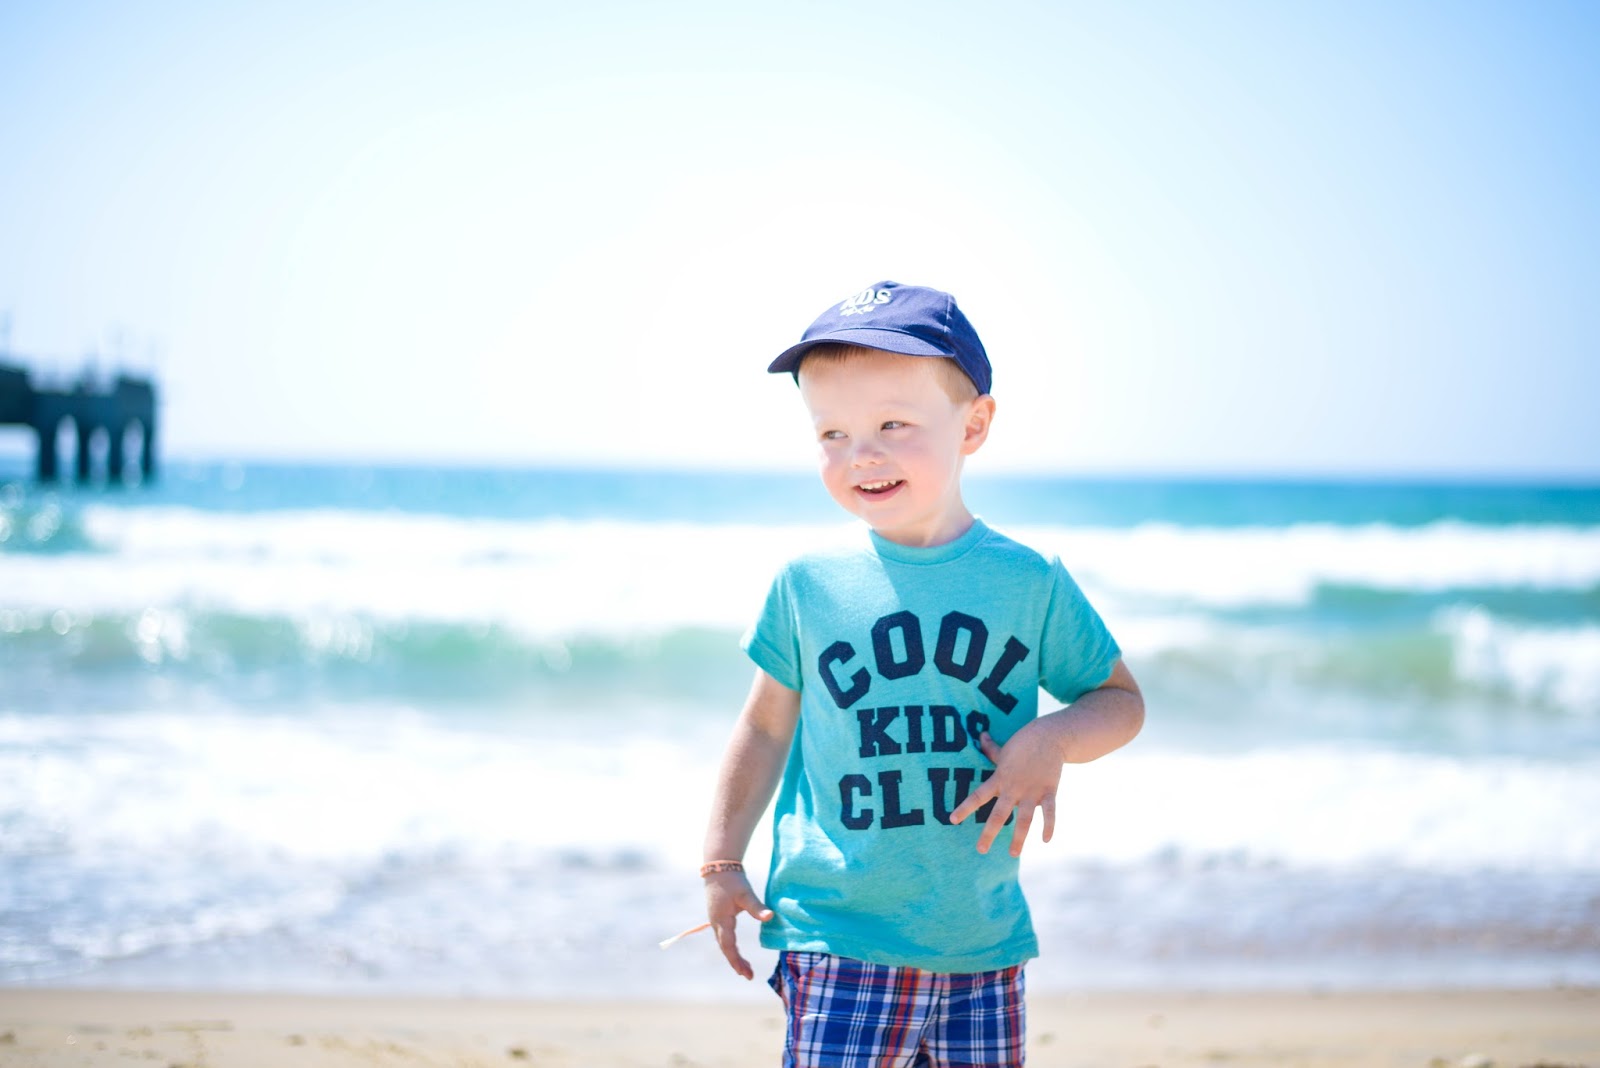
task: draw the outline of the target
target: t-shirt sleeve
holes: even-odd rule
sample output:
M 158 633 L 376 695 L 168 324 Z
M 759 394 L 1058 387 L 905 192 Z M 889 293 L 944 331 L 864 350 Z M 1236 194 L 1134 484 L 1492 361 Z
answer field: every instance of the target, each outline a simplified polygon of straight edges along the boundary
M 1040 686 L 1058 700 L 1068 704 L 1101 685 L 1109 678 L 1121 651 L 1100 616 L 1062 564 L 1057 560 L 1052 562 L 1051 593 L 1042 642 Z
M 797 627 L 788 570 L 784 569 L 774 578 L 759 616 L 742 638 L 741 646 L 754 663 L 781 684 L 795 690 L 801 688 L 801 677 Z

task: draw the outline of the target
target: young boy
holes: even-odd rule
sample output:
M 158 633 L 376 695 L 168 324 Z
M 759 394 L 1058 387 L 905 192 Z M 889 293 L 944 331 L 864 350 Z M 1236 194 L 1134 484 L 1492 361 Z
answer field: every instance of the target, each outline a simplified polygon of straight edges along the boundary
M 1037 809 L 1050 840 L 1062 764 L 1091 761 L 1127 743 L 1141 728 L 1144 702 L 1114 640 L 1058 559 L 1037 553 L 986 527 L 962 503 L 962 462 L 985 442 L 995 413 L 989 360 L 974 330 L 948 293 L 883 281 L 827 310 L 768 370 L 793 373 L 816 432 L 823 483 L 836 502 L 869 526 L 858 547 L 803 555 L 781 570 L 743 646 L 757 665 L 754 683 L 722 762 L 705 846 L 708 914 L 722 952 L 739 975 L 754 976 L 736 944 L 735 921 L 741 911 L 762 921 L 761 944 L 781 952 L 771 983 L 787 1007 L 786 1066 L 1012 1066 L 1024 1062 L 1023 964 L 1038 948 L 1017 878 L 1018 858 Z M 745 877 L 740 859 L 775 788 L 773 848 L 764 904 Z M 1071 706 L 1038 716 L 1038 688 Z

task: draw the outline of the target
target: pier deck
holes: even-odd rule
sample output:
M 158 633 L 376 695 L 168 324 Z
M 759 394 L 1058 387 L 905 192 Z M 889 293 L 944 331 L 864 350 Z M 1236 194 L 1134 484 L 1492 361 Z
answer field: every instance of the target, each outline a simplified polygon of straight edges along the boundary
M 138 429 L 140 474 L 147 481 L 156 476 L 157 395 L 153 381 L 118 373 L 106 386 L 97 385 L 86 375 L 68 389 L 40 388 L 24 368 L 0 361 L 0 426 L 15 425 L 30 427 L 37 436 L 36 476 L 41 483 L 54 483 L 61 477 L 58 441 L 63 424 L 70 420 L 76 430 L 75 475 L 79 484 L 93 481 L 96 434 L 106 434 L 105 473 L 110 485 L 122 484 L 127 470 L 127 445 L 131 430 Z

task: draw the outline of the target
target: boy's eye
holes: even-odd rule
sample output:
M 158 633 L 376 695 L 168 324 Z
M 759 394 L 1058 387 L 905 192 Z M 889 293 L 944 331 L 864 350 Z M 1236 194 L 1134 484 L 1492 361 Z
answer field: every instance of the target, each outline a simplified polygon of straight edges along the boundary
M 823 440 L 836 440 L 844 438 L 843 432 L 838 430 L 824 430 L 819 437 Z
M 897 420 L 888 420 L 882 424 L 882 429 L 887 430 L 899 429 L 906 425 L 903 421 Z

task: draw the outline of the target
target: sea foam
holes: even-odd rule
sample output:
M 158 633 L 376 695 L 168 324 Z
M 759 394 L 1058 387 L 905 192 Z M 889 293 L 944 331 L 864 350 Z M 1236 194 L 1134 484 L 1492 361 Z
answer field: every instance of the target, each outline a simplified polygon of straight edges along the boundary
M 53 669 L 137 662 L 201 674 L 302 665 L 315 672 L 346 662 L 388 667 L 397 686 L 428 668 L 470 667 L 482 679 L 564 672 L 609 643 L 613 664 L 639 669 L 641 641 L 665 643 L 674 657 L 697 630 L 721 634 L 726 660 L 707 669 L 738 671 L 734 639 L 751 620 L 777 567 L 797 552 L 863 537 L 854 526 L 490 519 L 325 510 L 219 514 L 186 508 L 89 506 L 77 521 L 89 549 L 43 554 L 0 552 L 0 646 L 30 649 Z M 1231 679 L 1241 686 L 1272 679 L 1335 690 L 1413 692 L 1432 699 L 1474 698 L 1600 714 L 1600 651 L 1591 612 L 1600 590 L 1600 527 L 1482 526 L 1440 522 L 1420 527 L 1303 525 L 1225 530 L 1148 525 L 1128 530 L 1037 526 L 1017 533 L 1045 552 L 1059 552 L 1134 659 L 1164 671 Z
M 200 599 L 246 611 L 290 611 L 308 605 L 391 616 L 519 618 L 533 625 L 654 624 L 671 621 L 743 625 L 777 565 L 799 551 L 860 536 L 844 525 L 772 525 L 548 520 L 473 520 L 427 515 L 321 511 L 223 514 L 184 508 L 85 508 L 81 527 L 93 551 L 43 556 L 0 554 L 0 577 L 11 604 L 93 609 Z M 1600 528 L 1561 526 L 1476 526 L 1446 521 L 1420 527 L 1301 525 L 1273 528 L 1184 528 L 1158 523 L 1123 529 L 1032 527 L 1014 533 L 1044 552 L 1058 552 L 1085 588 L 1115 598 L 1217 608 L 1253 604 L 1307 604 L 1320 587 L 1339 586 L 1422 592 L 1508 588 L 1585 591 L 1600 588 Z
M 242 714 L 218 710 L 203 716 L 150 712 L 75 719 L 0 715 L 0 849 L 9 854 L 64 853 L 87 859 L 117 855 L 229 857 L 239 861 L 372 866 L 398 855 L 446 856 L 489 865 L 504 857 L 643 858 L 662 864 L 689 864 L 696 849 L 726 723 L 616 717 L 602 729 L 588 713 L 565 721 L 462 721 L 394 708 L 371 708 L 337 717 Z M 1060 844 L 1034 851 L 1035 863 L 1087 862 L 1120 865 L 1153 858 L 1230 859 L 1311 869 L 1390 864 L 1438 870 L 1538 868 L 1600 872 L 1600 825 L 1586 816 L 1600 809 L 1600 760 L 1459 758 L 1356 747 L 1275 746 L 1230 753 L 1177 752 L 1134 746 L 1113 760 L 1068 769 L 1062 779 Z

